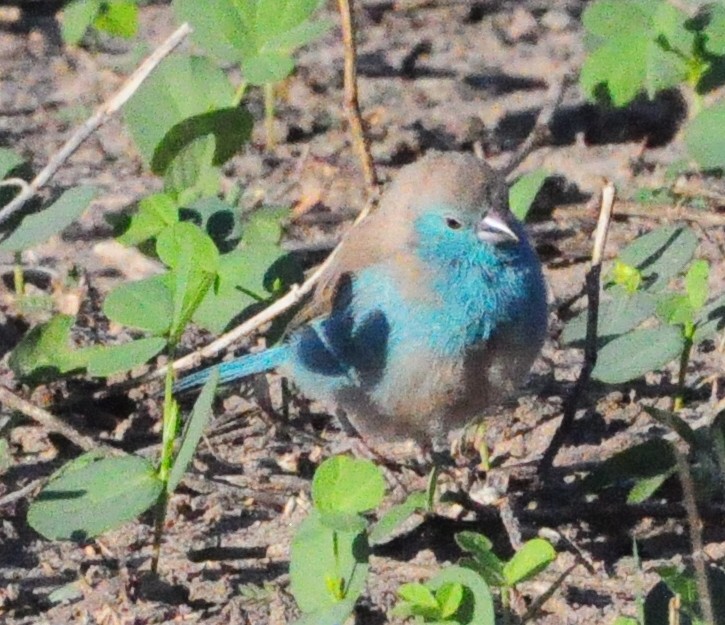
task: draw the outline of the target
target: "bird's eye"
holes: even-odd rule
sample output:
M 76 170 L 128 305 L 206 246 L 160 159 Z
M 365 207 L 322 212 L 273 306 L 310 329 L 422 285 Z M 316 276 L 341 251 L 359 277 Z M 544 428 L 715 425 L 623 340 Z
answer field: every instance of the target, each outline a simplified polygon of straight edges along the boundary
M 450 228 L 454 230 L 459 230 L 462 226 L 461 222 L 454 218 L 450 217 L 449 217 L 447 218 L 446 219 L 446 225 Z

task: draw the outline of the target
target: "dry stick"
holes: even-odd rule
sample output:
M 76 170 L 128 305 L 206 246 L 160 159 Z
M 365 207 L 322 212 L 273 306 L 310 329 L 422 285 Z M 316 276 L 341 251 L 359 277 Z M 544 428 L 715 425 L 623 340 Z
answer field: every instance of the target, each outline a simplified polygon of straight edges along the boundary
M 43 426 L 51 432 L 59 434 L 85 451 L 96 449 L 118 453 L 114 448 L 98 443 L 91 438 L 80 433 L 75 429 L 51 413 L 20 397 L 6 388 L 0 387 L 0 405 L 6 408 L 20 412 Z
M 99 108 L 84 124 L 79 127 L 34 179 L 13 200 L 0 210 L 0 225 L 8 220 L 24 206 L 26 202 L 32 198 L 42 186 L 46 184 L 62 165 L 88 137 L 111 118 L 126 102 L 135 92 L 152 71 L 169 53 L 175 49 L 192 30 L 186 23 L 181 26 L 171 35 L 148 57 L 126 81 L 119 91 Z
M 548 128 L 554 114 L 562 102 L 566 89 L 571 82 L 573 78 L 570 74 L 565 74 L 552 83 L 545 99 L 546 103 L 540 110 L 532 130 L 516 152 L 502 169 L 501 172 L 504 177 L 508 177 L 526 158 L 531 152 L 537 148 L 548 132 Z
M 372 157 L 359 106 L 356 61 L 356 46 L 353 13 L 353 0 L 337 0 L 341 16 L 344 51 L 344 104 L 349 123 L 354 145 L 361 163 L 369 197 L 374 197 L 379 189 L 379 183 Z
M 615 186 L 609 180 L 603 187 L 599 217 L 594 240 L 591 266 L 585 278 L 588 304 L 586 334 L 584 352 L 584 362 L 576 383 L 564 402 L 562 420 L 549 445 L 538 467 L 543 474 L 551 469 L 555 457 L 569 433 L 575 418 L 581 396 L 589 381 L 597 360 L 597 337 L 601 264 L 611 219 L 615 195 Z
M 677 470 L 683 493 L 683 502 L 687 516 L 692 546 L 692 556 L 695 572 L 695 576 L 698 592 L 698 596 L 704 623 L 715 623 L 712 599 L 704 557 L 704 547 L 702 533 L 703 524 L 698 510 L 695 493 L 695 485 L 687 458 L 675 444 L 673 448 L 677 465 Z

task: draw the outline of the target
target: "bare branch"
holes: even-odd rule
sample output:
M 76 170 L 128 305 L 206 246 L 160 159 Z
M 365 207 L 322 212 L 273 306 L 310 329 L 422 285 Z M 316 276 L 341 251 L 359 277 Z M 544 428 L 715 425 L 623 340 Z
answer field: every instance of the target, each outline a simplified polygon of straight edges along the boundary
M 551 84 L 546 96 L 544 105 L 540 110 L 533 128 L 525 140 L 501 171 L 506 178 L 517 169 L 530 153 L 536 149 L 547 135 L 549 126 L 554 114 L 560 105 L 566 90 L 573 79 L 572 75 L 565 74 Z
M 51 432 L 59 434 L 85 451 L 100 449 L 114 454 L 119 453 L 117 449 L 95 441 L 90 437 L 80 433 L 74 428 L 51 413 L 20 397 L 6 388 L 0 387 L 0 403 L 3 407 L 20 412 L 41 425 Z
M 698 509 L 695 493 L 696 489 L 690 466 L 687 457 L 675 443 L 673 447 L 676 460 L 678 476 L 682 487 L 683 497 L 683 504 L 686 512 L 692 546 L 692 558 L 694 566 L 699 601 L 703 619 L 705 623 L 715 623 L 712 595 L 710 589 L 705 559 L 702 529 L 703 525 Z
M 369 197 L 375 196 L 379 189 L 379 183 L 372 157 L 368 138 L 365 132 L 364 122 L 362 118 L 359 105 L 356 67 L 357 59 L 353 12 L 353 0 L 337 0 L 341 16 L 344 50 L 344 102 L 354 146 L 360 160 Z
M 597 360 L 597 338 L 601 265 L 611 219 L 615 195 L 614 185 L 608 181 L 603 187 L 598 221 L 594 241 L 591 266 L 586 276 L 586 290 L 588 303 L 586 336 L 584 350 L 584 362 L 577 381 L 564 402 L 562 420 L 547 449 L 539 465 L 540 472 L 545 473 L 549 471 L 558 452 L 572 427 L 582 393 L 588 384 Z

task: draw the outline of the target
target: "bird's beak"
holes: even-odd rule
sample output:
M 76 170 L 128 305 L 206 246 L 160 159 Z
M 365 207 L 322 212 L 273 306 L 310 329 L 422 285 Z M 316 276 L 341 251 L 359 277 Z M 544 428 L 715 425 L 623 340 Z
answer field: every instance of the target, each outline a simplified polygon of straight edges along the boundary
M 517 242 L 520 240 L 518 235 L 514 232 L 501 215 L 491 210 L 477 225 L 476 229 L 476 233 L 479 240 L 492 243 L 513 242 Z

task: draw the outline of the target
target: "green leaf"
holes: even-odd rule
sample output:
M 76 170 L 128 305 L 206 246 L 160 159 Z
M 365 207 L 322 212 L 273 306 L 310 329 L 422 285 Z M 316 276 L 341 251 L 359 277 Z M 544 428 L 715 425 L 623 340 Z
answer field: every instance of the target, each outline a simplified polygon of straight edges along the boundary
M 26 334 L 10 355 L 9 364 L 16 376 L 33 383 L 49 379 L 54 379 L 65 373 L 82 368 L 86 365 L 86 357 L 82 354 L 71 349 L 70 344 L 70 332 L 75 320 L 73 316 L 67 315 L 57 315 L 46 323 L 37 326 Z
M 620 36 L 640 36 L 643 32 L 649 30 L 651 22 L 657 3 L 650 0 L 598 0 L 587 5 L 582 15 L 582 22 L 586 30 L 605 40 Z
M 101 0 L 72 0 L 63 10 L 62 16 L 61 33 L 64 42 L 68 44 L 74 45 L 78 44 L 85 34 L 87 30 L 91 25 L 101 6 Z
M 323 525 L 317 512 L 314 509 L 299 527 L 292 542 L 289 573 L 291 591 L 301 611 L 309 613 L 327 609 L 342 601 L 330 592 L 326 580 L 333 578 L 342 578 L 345 600 L 354 602 L 364 589 L 368 571 L 369 546 L 363 533 L 343 532 L 336 532 Z M 335 537 L 337 549 L 334 549 Z
M 583 482 L 584 488 L 590 491 L 596 491 L 623 482 L 630 482 L 635 479 L 650 478 L 667 474 L 672 470 L 676 463 L 674 453 L 670 442 L 664 439 L 652 439 L 619 452 L 605 461 L 590 474 Z
M 163 335 L 169 330 L 174 309 L 172 294 L 161 277 L 153 277 L 138 281 L 122 283 L 109 293 L 103 304 L 103 312 L 109 319 L 126 326 L 141 329 L 157 335 Z
M 598 354 L 597 364 L 592 372 L 592 377 L 603 382 L 613 384 L 623 383 L 641 376 L 648 372 L 659 369 L 680 355 L 684 345 L 682 333 L 678 328 L 671 326 L 663 326 L 656 328 L 635 330 L 617 337 L 602 347 Z
M 496 587 L 502 587 L 505 583 L 503 569 L 504 563 L 496 556 L 492 550 L 493 546 L 490 540 L 483 535 L 475 532 L 463 531 L 455 534 L 455 539 L 458 545 L 464 550 L 472 554 L 472 558 L 465 558 L 461 560 L 461 564 L 475 571 L 484 578 L 487 584 Z
M 549 542 L 541 538 L 535 538 L 526 542 L 503 567 L 503 574 L 508 586 L 513 587 L 532 578 L 545 569 L 556 559 L 556 551 Z
M 408 495 L 403 503 L 392 506 L 379 520 L 372 528 L 369 534 L 369 541 L 371 545 L 375 545 L 383 543 L 390 539 L 397 528 L 405 522 L 410 516 L 416 512 L 425 510 L 427 505 L 427 494 L 423 491 L 416 491 Z
M 664 226 L 648 233 L 636 239 L 620 252 L 619 258 L 622 262 L 637 268 L 641 273 L 644 280 L 644 289 L 653 292 L 664 289 L 672 278 L 682 271 L 692 259 L 698 244 L 697 239 L 691 229 L 678 226 Z
M 175 490 L 187 469 L 193 457 L 204 430 L 212 415 L 212 406 L 219 376 L 218 369 L 213 369 L 193 407 L 192 411 L 181 437 L 181 444 L 170 473 L 167 488 L 167 492 L 171 493 Z
M 219 263 L 219 254 L 212 240 L 195 225 L 187 222 L 180 222 L 166 229 L 157 237 L 156 251 L 160 259 L 173 270 L 167 276 L 172 289 L 174 306 L 170 334 L 174 341 L 178 338 L 215 280 Z
M 709 19 L 704 31 L 706 38 L 705 48 L 712 54 L 721 56 L 725 54 L 725 4 L 721 3 L 709 6 L 707 9 Z
M 435 598 L 439 606 L 440 619 L 446 620 L 454 616 L 463 601 L 464 595 L 464 588 L 460 583 L 454 582 L 448 582 L 439 587 L 435 594 Z
M 695 38 L 695 34 L 686 28 L 688 17 L 684 12 L 668 2 L 658 2 L 652 18 L 652 39 L 648 48 L 646 85 L 649 98 L 653 98 L 659 91 L 677 86 L 687 79 L 688 71 L 687 57 L 691 54 Z
M 180 210 L 180 216 L 183 221 L 190 221 L 200 227 L 214 242 L 221 253 L 228 253 L 240 243 L 242 234 L 242 225 L 239 208 L 216 197 L 204 197 L 185 207 Z M 224 260 L 220 259 L 220 274 Z
M 88 362 L 87 366 L 88 374 L 92 376 L 105 377 L 122 372 L 129 371 L 135 367 L 145 363 L 163 350 L 166 345 L 166 339 L 159 337 L 141 338 L 124 344 L 116 345 L 97 346 L 80 351 L 84 354 L 88 353 Z
M 222 108 L 188 117 L 173 126 L 165 135 L 155 148 L 151 163 L 151 170 L 158 175 L 164 175 L 172 162 L 184 148 L 197 139 L 210 135 L 215 138 L 215 147 L 212 162 L 213 167 L 222 165 L 239 151 L 242 146 L 250 139 L 253 122 L 252 118 L 246 109 L 238 107 L 233 108 Z
M 117 0 L 101 3 L 101 9 L 94 21 L 94 26 L 99 30 L 106 32 L 111 35 L 126 38 L 132 38 L 136 33 L 138 29 L 138 7 L 135 1 Z
M 634 504 L 642 503 L 651 497 L 662 485 L 669 477 L 675 473 L 675 468 L 657 475 L 635 479 L 635 484 L 630 490 L 627 497 L 627 503 Z
M 491 552 L 493 548 L 493 543 L 484 535 L 476 532 L 468 531 L 461 531 L 456 534 L 454 538 L 460 548 L 476 556 Z
M 154 156 L 157 146 L 172 128 L 187 118 L 233 105 L 233 88 L 223 72 L 208 57 L 186 56 L 176 54 L 164 60 L 143 84 L 124 107 L 124 118 L 144 160 L 150 164 Z
M 549 174 L 545 169 L 537 169 L 522 176 L 513 184 L 509 190 L 509 203 L 511 211 L 521 222 L 525 221 L 529 211 Z
M 196 43 L 213 56 L 226 61 L 238 63 L 247 55 L 253 55 L 255 50 L 255 35 L 253 27 L 246 21 L 254 18 L 247 10 L 247 0 L 234 3 L 224 0 L 206 0 L 203 5 L 196 0 L 174 0 L 173 7 L 180 22 L 189 22 L 194 29 L 193 38 Z
M 189 22 L 194 27 L 194 38 L 199 45 L 213 55 L 226 61 L 241 63 L 244 78 L 249 84 L 260 85 L 281 80 L 291 72 L 294 66 L 292 54 L 296 48 L 315 39 L 329 27 L 324 21 L 311 22 L 312 13 L 321 5 L 320 0 L 238 0 L 233 3 L 223 0 L 208 0 L 202 6 L 195 0 L 175 0 L 173 4 L 180 20 Z
M 118 241 L 127 246 L 135 246 L 157 236 L 161 231 L 179 221 L 179 207 L 169 195 L 162 193 L 157 193 L 145 197 L 140 201 L 137 213 L 132 216 L 125 231 L 117 237 Z
M 622 290 L 612 289 L 612 299 L 602 301 L 599 308 L 597 335 L 600 339 L 608 339 L 625 333 L 641 324 L 645 320 L 654 314 L 657 300 L 649 293 L 638 291 L 628 295 Z M 588 312 L 584 310 L 566 324 L 560 338 L 564 344 L 571 344 L 584 341 L 586 334 L 587 318 Z
M 601 90 L 605 89 L 614 106 L 621 107 L 633 100 L 644 88 L 647 69 L 645 62 L 650 44 L 646 39 L 636 38 L 624 34 L 613 38 L 606 44 L 596 49 L 586 57 L 580 73 L 580 84 L 588 99 L 595 101 L 600 98 Z
M 660 566 L 655 569 L 658 574 L 668 587 L 673 594 L 679 595 L 682 603 L 687 606 L 699 605 L 699 596 L 696 579 L 693 575 L 679 569 L 675 566 Z
M 0 179 L 7 177 L 14 169 L 24 162 L 24 159 L 18 155 L 12 150 L 5 148 L 0 148 Z
M 456 583 L 464 586 L 464 597 L 457 611 L 456 620 L 467 625 L 495 625 L 495 616 L 493 602 L 490 590 L 484 579 L 472 570 L 456 565 L 445 568 L 425 585 L 435 591 L 449 583 Z
M 279 246 L 281 231 L 280 218 L 288 212 L 277 209 L 257 212 L 246 225 L 240 248 L 220 257 L 218 288 L 208 292 L 194 316 L 194 322 L 215 333 L 222 332 L 236 318 L 245 316 L 252 307 L 268 302 L 271 297 L 303 279 L 302 271 L 296 261 Z
M 349 615 L 353 612 L 357 598 L 356 596 L 350 599 L 345 599 L 334 604 L 318 610 L 304 614 L 301 618 L 293 622 L 293 625 L 339 625 L 346 622 Z
M 243 74 L 247 81 L 253 85 L 262 85 L 281 81 L 289 75 L 294 68 L 294 61 L 289 55 L 282 53 L 268 53 L 266 54 L 259 54 L 247 59 L 243 60 L 241 65 Z
M 150 462 L 139 456 L 127 456 L 103 458 L 84 464 L 72 464 L 49 482 L 31 505 L 28 512 L 28 524 L 48 539 L 83 541 L 126 523 L 151 507 L 156 501 L 161 491 L 161 485 Z
M 687 15 L 670 3 L 647 0 L 598 0 L 587 7 L 582 17 L 587 33 L 587 39 L 593 44 L 582 68 L 580 79 L 582 88 L 591 99 L 599 99 L 605 89 L 614 106 L 628 105 L 644 88 L 651 98 L 661 90 L 675 86 L 688 79 L 690 68 L 688 61 L 694 47 L 696 34 L 687 29 Z
M 39 212 L 27 215 L 22 220 L 20 224 L 6 237 L 0 243 L 0 251 L 22 251 L 44 242 L 53 235 L 62 231 L 82 214 L 96 195 L 96 189 L 88 186 L 69 188 L 53 203 Z
M 722 139 L 722 130 L 725 126 L 725 100 L 721 100 L 703 110 L 687 124 L 684 135 L 684 141 L 689 153 L 703 169 L 712 169 L 725 168 L 725 143 Z
M 215 138 L 209 135 L 197 138 L 182 148 L 166 170 L 164 178 L 164 191 L 182 206 L 205 196 L 214 196 L 219 192 L 220 176 L 220 169 L 212 164 L 215 147 Z
M 702 308 L 707 300 L 709 294 L 708 285 L 709 271 L 710 267 L 708 262 L 704 260 L 695 260 L 690 267 L 685 277 L 685 281 L 686 291 L 692 308 L 696 311 Z
M 613 267 L 611 271 L 611 278 L 614 284 L 622 287 L 627 293 L 631 294 L 637 291 L 642 281 L 642 275 L 638 269 L 621 261 L 620 259 L 616 259 Z
M 632 617 L 618 616 L 612 624 L 613 625 L 641 625 L 637 619 Z
M 696 344 L 715 335 L 717 332 L 721 332 L 725 327 L 725 292 L 708 304 L 699 312 L 695 321 L 695 330 L 692 341 Z
M 328 513 L 357 514 L 373 509 L 381 503 L 385 492 L 385 481 L 379 468 L 371 461 L 354 459 L 347 456 L 339 455 L 328 459 L 321 464 L 315 472 L 312 485 L 312 497 L 315 507 L 322 514 Z
M 440 606 L 432 590 L 423 584 L 414 582 L 401 585 L 397 591 L 398 597 L 407 603 L 407 607 L 411 615 L 415 616 L 419 616 L 427 620 L 437 620 L 442 618 Z
M 666 293 L 658 300 L 657 307 L 657 315 L 668 324 L 675 325 L 681 324 L 689 327 L 694 322 L 694 312 L 689 299 L 686 295 L 675 293 Z

